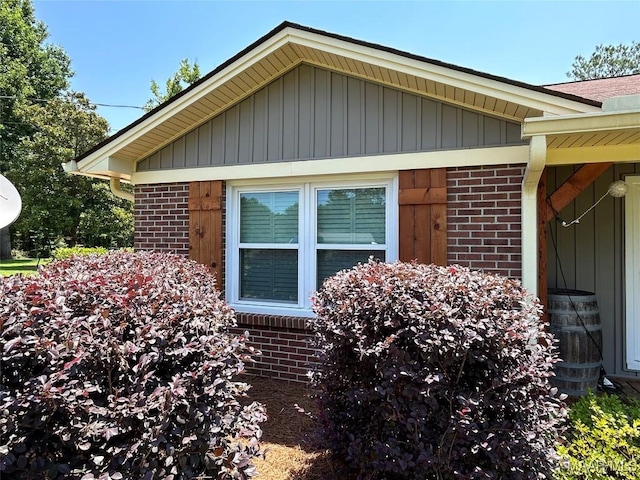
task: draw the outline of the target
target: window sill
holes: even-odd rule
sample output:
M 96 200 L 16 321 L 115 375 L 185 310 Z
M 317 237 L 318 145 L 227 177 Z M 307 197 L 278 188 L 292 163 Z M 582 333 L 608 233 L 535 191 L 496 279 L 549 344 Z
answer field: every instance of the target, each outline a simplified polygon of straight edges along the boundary
M 236 312 L 237 323 L 239 328 L 246 327 L 267 327 L 274 328 L 309 331 L 308 322 L 309 317 L 290 316 L 259 313 L 254 313 Z
M 272 316 L 312 318 L 316 315 L 309 309 L 301 308 L 296 306 L 276 305 L 271 305 L 267 303 L 259 304 L 239 301 L 241 302 L 228 302 L 229 306 L 233 308 L 238 314 L 254 314 Z

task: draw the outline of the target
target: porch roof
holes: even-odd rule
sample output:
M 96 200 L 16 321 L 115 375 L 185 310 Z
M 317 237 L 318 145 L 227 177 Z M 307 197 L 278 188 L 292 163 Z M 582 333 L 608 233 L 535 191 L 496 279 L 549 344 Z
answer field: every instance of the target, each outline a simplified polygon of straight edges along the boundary
M 640 95 L 611 97 L 603 102 L 603 111 L 553 117 L 528 118 L 524 120 L 522 131 L 523 138 L 541 136 L 545 137 L 547 150 L 546 165 L 564 165 L 568 164 L 636 162 L 640 161 Z

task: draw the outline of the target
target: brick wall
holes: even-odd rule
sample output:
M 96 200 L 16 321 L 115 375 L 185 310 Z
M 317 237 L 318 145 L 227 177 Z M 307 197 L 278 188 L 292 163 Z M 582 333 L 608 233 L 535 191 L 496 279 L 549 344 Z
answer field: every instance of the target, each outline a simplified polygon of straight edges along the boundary
M 134 229 L 134 249 L 152 250 L 175 253 L 187 256 L 189 252 L 189 220 L 188 205 L 189 183 L 173 183 L 169 184 L 149 185 L 135 185 L 135 197 L 134 214 L 135 218 Z
M 502 166 L 467 167 L 451 168 L 447 170 L 447 219 L 448 229 L 447 260 L 449 264 L 459 264 L 493 273 L 497 273 L 514 278 L 521 278 L 521 186 L 525 169 L 525 165 L 508 165 Z
M 302 318 L 270 316 L 238 313 L 237 317 L 239 326 L 232 330 L 239 335 L 248 330 L 250 335 L 248 343 L 261 351 L 262 355 L 255 357 L 256 362 L 246 365 L 248 373 L 291 381 L 302 382 L 308 382 L 307 373 L 316 361 L 315 352 L 310 344 L 311 334 L 306 327 L 306 319 Z
M 448 263 L 456 263 L 517 278 L 521 277 L 521 185 L 525 167 L 521 165 L 507 166 L 494 167 L 468 167 L 447 169 L 448 205 L 447 209 L 448 239 Z M 307 382 L 307 372 L 316 360 L 314 351 L 309 344 L 310 336 L 305 319 L 262 315 L 238 314 L 238 327 L 234 330 L 238 333 L 249 331 L 251 344 L 263 352 L 256 362 L 246 366 L 250 373 L 293 381 Z M 135 187 L 135 222 L 134 247 L 138 249 L 166 251 L 189 256 L 189 241 L 188 182 L 159 185 L 140 185 Z

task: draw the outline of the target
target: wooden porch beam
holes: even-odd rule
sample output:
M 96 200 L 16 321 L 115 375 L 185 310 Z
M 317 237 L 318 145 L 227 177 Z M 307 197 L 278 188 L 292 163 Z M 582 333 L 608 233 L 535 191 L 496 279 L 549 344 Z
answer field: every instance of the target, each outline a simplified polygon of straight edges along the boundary
M 597 163 L 585 164 L 558 188 L 553 193 L 549 198 L 549 202 L 546 204 L 546 208 L 542 214 L 546 222 L 550 221 L 555 215 L 555 212 L 559 212 L 576 198 L 580 193 L 613 164 L 611 161 L 607 163 Z

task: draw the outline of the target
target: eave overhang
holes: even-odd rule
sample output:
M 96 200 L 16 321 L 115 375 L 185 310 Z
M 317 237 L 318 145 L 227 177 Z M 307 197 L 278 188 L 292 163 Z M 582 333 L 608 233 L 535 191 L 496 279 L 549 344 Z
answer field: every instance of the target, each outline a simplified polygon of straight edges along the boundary
M 523 138 L 545 137 L 547 148 L 546 165 L 559 165 L 610 162 L 640 162 L 640 108 L 635 110 L 608 111 L 552 117 L 530 118 L 524 120 L 522 131 Z
M 136 163 L 227 109 L 302 63 L 306 63 L 389 86 L 490 115 L 518 122 L 526 118 L 547 115 L 561 115 L 600 111 L 600 103 L 452 65 L 380 46 L 284 22 L 274 30 L 194 84 L 78 158 L 75 173 L 105 178 L 117 177 L 128 182 L 135 171 Z M 119 166 L 112 169 L 108 159 L 118 159 Z
M 131 179 L 133 172 L 133 166 L 130 161 L 118 158 L 108 157 L 101 157 L 92 164 L 90 168 L 81 168 L 76 160 L 62 164 L 65 172 L 73 174 L 93 177 L 103 179 L 116 179 L 131 183 Z

